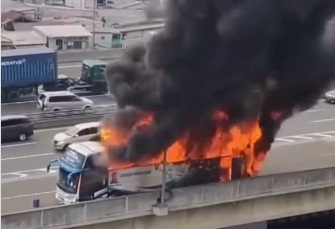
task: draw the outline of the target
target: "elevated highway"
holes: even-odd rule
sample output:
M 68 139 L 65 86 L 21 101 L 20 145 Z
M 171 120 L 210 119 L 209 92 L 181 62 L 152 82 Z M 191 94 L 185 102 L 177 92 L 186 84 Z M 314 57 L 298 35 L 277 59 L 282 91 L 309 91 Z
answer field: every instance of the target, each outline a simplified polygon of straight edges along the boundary
M 47 228 L 97 228 L 101 229 L 108 228 L 148 228 L 153 229 L 188 228 L 199 229 L 228 227 L 292 216 L 335 209 L 335 167 L 321 169 L 263 176 L 224 183 L 211 184 L 173 190 L 172 196 L 167 202 L 167 208 L 158 208 L 157 200 L 159 193 L 155 192 L 76 204 L 65 206 L 47 208 L 13 214 L 2 215 L 2 228 L 30 229 Z

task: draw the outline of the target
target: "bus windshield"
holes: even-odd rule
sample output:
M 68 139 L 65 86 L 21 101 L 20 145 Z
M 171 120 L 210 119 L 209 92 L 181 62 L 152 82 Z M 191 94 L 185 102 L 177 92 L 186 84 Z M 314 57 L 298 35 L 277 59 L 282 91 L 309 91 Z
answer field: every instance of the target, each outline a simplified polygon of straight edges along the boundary
M 59 170 L 59 175 L 57 185 L 60 189 L 67 193 L 73 194 L 77 193 L 77 191 L 79 180 L 81 174 L 76 174 L 71 177 L 71 180 L 68 181 L 68 177 L 71 172 L 62 167 L 60 167 Z
M 77 192 L 78 185 L 81 174 L 82 171 L 83 173 L 83 167 L 85 160 L 85 156 L 75 151 L 70 149 L 66 151 L 65 156 L 59 159 L 60 164 L 59 173 L 59 178 L 57 184 L 59 188 L 68 193 L 72 193 L 73 194 Z

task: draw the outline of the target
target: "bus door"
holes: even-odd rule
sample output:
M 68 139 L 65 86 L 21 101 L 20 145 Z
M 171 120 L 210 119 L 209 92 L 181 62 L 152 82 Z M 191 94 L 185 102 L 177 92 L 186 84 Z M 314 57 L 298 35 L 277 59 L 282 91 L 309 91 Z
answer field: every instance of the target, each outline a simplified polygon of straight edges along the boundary
M 103 160 L 102 156 L 99 154 L 95 154 L 97 155 L 92 155 L 87 158 L 86 162 L 84 167 L 85 171 L 82 175 L 82 176 L 79 193 L 79 197 L 80 201 L 94 199 L 98 198 L 107 193 L 108 185 L 108 170 L 106 167 L 102 166 L 97 166 L 97 162 Z

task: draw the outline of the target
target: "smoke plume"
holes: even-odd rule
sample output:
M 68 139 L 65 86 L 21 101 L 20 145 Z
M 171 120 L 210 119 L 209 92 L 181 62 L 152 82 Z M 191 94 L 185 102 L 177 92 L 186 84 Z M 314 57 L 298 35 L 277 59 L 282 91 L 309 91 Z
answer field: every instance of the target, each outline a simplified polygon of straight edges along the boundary
M 212 114 L 216 109 L 224 110 L 228 117 L 222 128 L 229 128 L 233 125 L 259 118 L 263 137 L 257 143 L 255 153 L 268 151 L 282 122 L 296 112 L 305 110 L 313 106 L 334 78 L 335 72 L 334 36 L 329 38 L 331 31 L 335 28 L 328 23 L 335 13 L 335 0 L 169 0 L 167 8 L 168 15 L 164 29 L 152 38 L 148 45 L 131 48 L 123 59 L 108 66 L 107 74 L 110 90 L 115 96 L 121 112 L 115 116 L 126 113 L 152 112 L 154 116 L 153 123 L 144 131 L 132 131 L 127 145 L 113 150 L 112 156 L 118 160 L 133 161 L 152 157 L 160 153 L 186 132 L 190 133 L 190 145 L 203 148 L 214 133 Z M 125 121 L 120 119 L 119 125 Z M 114 121 L 119 119 L 110 117 Z

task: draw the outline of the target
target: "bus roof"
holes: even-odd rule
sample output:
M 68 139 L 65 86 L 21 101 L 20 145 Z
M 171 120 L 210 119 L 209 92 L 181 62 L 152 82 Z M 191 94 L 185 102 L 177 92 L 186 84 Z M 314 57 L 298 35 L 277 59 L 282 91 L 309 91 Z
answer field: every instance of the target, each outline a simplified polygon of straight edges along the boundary
M 69 148 L 81 154 L 86 157 L 90 157 L 88 156 L 95 155 L 101 153 L 101 145 L 99 142 L 91 141 L 85 141 L 83 142 L 70 144 Z

